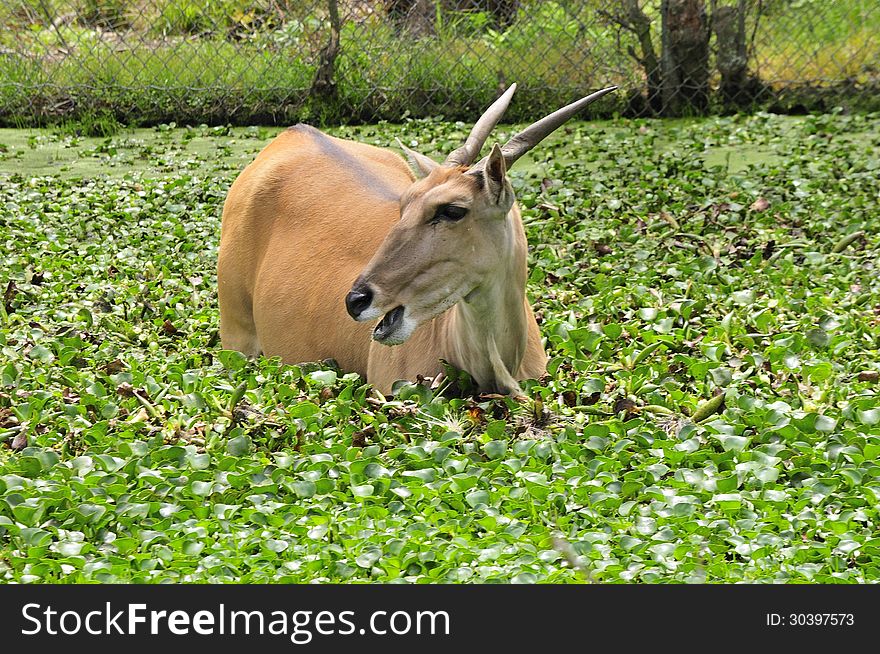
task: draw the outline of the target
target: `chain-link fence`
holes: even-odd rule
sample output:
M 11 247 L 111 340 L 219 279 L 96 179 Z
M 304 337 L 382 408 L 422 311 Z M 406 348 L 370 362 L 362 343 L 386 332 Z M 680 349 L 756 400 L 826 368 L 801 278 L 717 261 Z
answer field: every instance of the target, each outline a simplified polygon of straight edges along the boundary
M 0 0 L 0 123 L 33 124 L 71 116 L 111 113 L 124 122 L 348 122 L 421 116 L 471 117 L 514 80 L 520 88 L 509 119 L 526 119 L 555 108 L 600 86 L 616 83 L 626 90 L 593 110 L 638 115 L 685 114 L 764 107 L 777 110 L 824 109 L 839 105 L 877 109 L 880 83 L 880 4 L 873 0 L 122 0 Z

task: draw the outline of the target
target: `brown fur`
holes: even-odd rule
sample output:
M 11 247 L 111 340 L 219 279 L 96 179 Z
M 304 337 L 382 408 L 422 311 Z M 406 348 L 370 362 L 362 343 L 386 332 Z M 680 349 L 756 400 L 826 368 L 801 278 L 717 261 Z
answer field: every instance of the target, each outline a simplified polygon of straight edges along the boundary
M 287 364 L 333 358 L 344 370 L 357 372 L 386 394 L 395 380 L 437 375 L 442 369 L 439 359 L 482 370 L 470 370 L 484 389 L 514 392 L 479 364 L 485 355 L 473 335 L 465 341 L 455 339 L 468 309 L 463 303 L 420 325 L 405 343 L 391 347 L 370 340 L 374 323 L 357 323 L 348 316 L 343 300 L 357 278 L 374 270 L 378 303 L 385 289 L 394 289 L 394 302 L 407 293 L 417 300 L 419 292 L 428 291 L 433 274 L 446 264 L 477 266 L 482 255 L 497 244 L 480 242 L 480 226 L 457 232 L 434 232 L 433 247 L 425 244 L 416 215 L 429 208 L 420 204 L 443 202 L 458 196 L 476 197 L 482 192 L 475 178 L 466 174 L 466 169 L 438 167 L 417 183 L 402 158 L 391 151 L 328 136 L 302 125 L 278 135 L 234 181 L 224 206 L 218 269 L 221 338 L 223 347 L 253 355 L 280 356 Z M 500 261 L 510 269 L 509 287 L 498 290 L 506 299 L 512 336 L 489 339 L 516 380 L 541 376 L 546 360 L 538 327 L 524 293 L 526 277 L 526 242 L 519 211 L 515 203 L 505 218 L 513 237 L 510 256 Z

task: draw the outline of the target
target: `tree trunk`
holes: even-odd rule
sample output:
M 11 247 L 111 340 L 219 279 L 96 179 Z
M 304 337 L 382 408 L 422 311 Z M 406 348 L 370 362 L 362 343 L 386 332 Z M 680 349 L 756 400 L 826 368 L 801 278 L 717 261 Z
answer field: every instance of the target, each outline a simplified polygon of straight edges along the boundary
M 624 15 L 639 42 L 641 56 L 636 58 L 642 66 L 646 76 L 647 88 L 647 103 L 652 113 L 659 113 L 662 109 L 662 69 L 656 53 L 651 35 L 651 21 L 641 9 L 639 0 L 624 0 Z
M 337 0 L 327 0 L 331 31 L 327 44 L 321 50 L 319 54 L 319 63 L 311 87 L 310 96 L 325 99 L 335 98 L 337 90 L 335 80 L 335 63 L 339 53 L 341 24 Z
M 663 0 L 661 5 L 662 41 L 661 67 L 663 88 L 662 92 L 664 113 L 671 115 L 702 113 L 708 108 L 709 46 L 709 34 L 703 0 Z
M 398 30 L 404 32 L 413 37 L 417 38 L 432 35 L 435 31 L 436 8 L 434 0 L 386 0 L 386 13 L 395 24 Z
M 717 46 L 716 64 L 721 77 L 720 92 L 724 104 L 729 107 L 739 108 L 749 106 L 761 96 L 764 90 L 763 83 L 748 72 L 748 50 L 746 40 L 745 20 L 746 12 L 745 0 L 739 0 L 737 7 L 725 5 L 714 10 L 712 20 Z
M 713 15 L 713 28 L 715 33 L 717 50 L 716 62 L 721 78 L 720 90 L 722 98 L 726 104 L 735 104 L 743 89 L 747 76 L 747 58 L 745 36 L 744 30 L 739 29 L 738 10 L 732 6 L 726 5 L 717 8 Z
M 646 96 L 635 90 L 630 92 L 628 100 L 628 111 L 635 115 L 659 114 L 663 108 L 662 85 L 662 68 L 653 41 L 651 32 L 652 20 L 643 12 L 640 0 L 619 0 L 615 11 L 598 9 L 598 14 L 623 29 L 632 33 L 637 38 L 639 51 L 633 46 L 627 46 L 627 53 L 637 61 L 644 71 L 647 90 Z

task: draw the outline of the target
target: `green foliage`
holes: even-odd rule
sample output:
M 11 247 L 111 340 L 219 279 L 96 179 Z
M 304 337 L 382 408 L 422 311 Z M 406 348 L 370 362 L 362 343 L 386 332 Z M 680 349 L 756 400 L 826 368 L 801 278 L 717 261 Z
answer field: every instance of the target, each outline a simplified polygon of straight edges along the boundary
M 86 0 L 72 13 L 68 0 L 20 0 L 0 7 L 0 52 L 0 125 L 44 125 L 107 108 L 127 123 L 150 125 L 171 121 L 186 123 L 292 124 L 300 120 L 333 124 L 443 115 L 448 119 L 467 119 L 496 98 L 498 88 L 517 81 L 523 110 L 512 107 L 510 119 L 523 121 L 543 111 L 547 113 L 597 88 L 612 83 L 636 92 L 644 86 L 644 71 L 627 49 L 639 50 L 635 35 L 620 30 L 598 13 L 607 2 L 528 2 L 508 27 L 496 25 L 487 12 L 438 10 L 433 36 L 416 39 L 396 28 L 381 12 L 344 11 L 335 79 L 337 93 L 333 98 L 309 97 L 317 68 L 331 35 L 327 14 L 313 3 L 261 0 L 180 0 L 140 3 L 124 0 Z M 825 110 L 840 103 L 867 111 L 878 109 L 876 64 L 880 13 L 863 0 L 808 3 L 799 8 L 781 2 L 768 7 L 757 28 L 752 67 L 772 89 L 773 111 Z M 628 111 L 626 93 L 620 93 L 586 110 L 606 117 Z M 659 2 L 645 3 L 648 14 L 655 17 Z M 755 29 L 753 11 L 747 31 Z M 46 16 L 66 16 L 51 23 Z
M 400 384 L 394 397 L 378 398 L 358 377 L 327 364 L 282 365 L 276 360 L 251 360 L 218 347 L 215 263 L 222 202 L 231 179 L 273 133 L 259 129 L 157 127 L 100 138 L 0 130 L 0 240 L 5 244 L 0 318 L 0 579 L 19 582 L 308 581 L 455 582 L 876 582 L 880 577 L 880 542 L 877 531 L 880 490 L 880 297 L 877 174 L 880 158 L 877 116 L 756 116 L 694 121 L 621 121 L 568 125 L 512 171 L 530 243 L 530 292 L 551 357 L 548 377 L 523 384 L 529 399 L 446 397 L 421 384 Z M 388 147 L 396 137 L 436 158 L 461 142 L 469 126 L 431 121 L 333 130 L 340 135 Z M 47 176 L 46 159 L 63 166 Z
M 118 122 L 113 114 L 107 111 L 81 113 L 75 118 L 66 121 L 58 126 L 57 132 L 64 135 L 95 137 L 109 137 L 118 133 L 123 126 Z
M 224 33 L 236 37 L 258 30 L 267 30 L 280 24 L 284 14 L 281 7 L 276 3 L 263 0 L 208 0 L 179 0 L 162 5 L 158 18 L 151 28 L 161 34 L 177 34 L 192 35 Z
M 121 30 L 130 27 L 136 10 L 131 7 L 131 3 L 126 0 L 84 0 L 83 6 L 78 15 L 78 20 L 84 25 L 98 27 L 105 29 Z

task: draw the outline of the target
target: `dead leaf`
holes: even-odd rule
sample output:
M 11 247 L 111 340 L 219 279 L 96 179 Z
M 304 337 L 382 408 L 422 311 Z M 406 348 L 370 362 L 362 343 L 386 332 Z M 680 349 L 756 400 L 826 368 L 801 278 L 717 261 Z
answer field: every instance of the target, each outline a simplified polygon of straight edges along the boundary
M 467 413 L 468 417 L 472 422 L 476 424 L 480 424 L 485 421 L 484 416 L 485 412 L 484 409 L 476 405 L 474 405 L 467 408 Z
M 636 403 L 629 398 L 623 397 L 615 401 L 613 408 L 613 412 L 618 415 L 621 411 L 625 413 L 625 418 L 629 418 L 636 414 Z
M 125 367 L 123 362 L 119 359 L 115 359 L 111 361 L 104 364 L 103 369 L 108 375 L 116 374 L 122 371 Z
M 17 288 L 14 280 L 10 279 L 5 290 L 3 298 L 5 310 L 7 314 L 13 312 L 12 303 L 17 293 Z
M 581 404 L 587 406 L 591 406 L 596 404 L 599 400 L 601 396 L 601 392 L 595 392 L 591 394 L 581 398 Z
M 758 197 L 750 206 L 750 210 L 757 212 L 762 212 L 766 210 L 770 207 L 770 202 L 762 197 Z
M 129 383 L 126 382 L 119 385 L 116 390 L 116 393 L 122 397 L 132 397 L 134 394 L 134 390 L 133 386 Z
M 369 439 L 375 436 L 375 429 L 371 426 L 363 430 L 359 430 L 352 435 L 352 446 L 355 447 L 362 448 L 366 447 Z
M 13 412 L 12 409 L 4 407 L 0 407 L 0 428 L 6 428 L 17 425 L 18 421 Z
M 322 403 L 326 402 L 334 398 L 335 396 L 334 390 L 328 387 L 323 387 L 321 390 L 319 396 L 321 404 Z
M 13 451 L 19 451 L 23 449 L 27 446 L 28 443 L 27 434 L 23 431 L 17 434 L 12 441 L 10 446 Z

